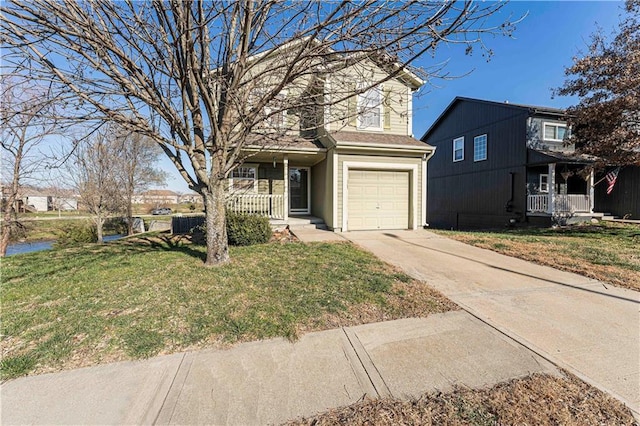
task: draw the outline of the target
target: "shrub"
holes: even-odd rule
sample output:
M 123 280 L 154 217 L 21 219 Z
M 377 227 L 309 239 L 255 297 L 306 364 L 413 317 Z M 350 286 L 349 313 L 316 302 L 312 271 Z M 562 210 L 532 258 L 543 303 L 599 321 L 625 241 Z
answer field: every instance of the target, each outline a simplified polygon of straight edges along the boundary
M 88 222 L 78 224 L 73 224 L 63 227 L 59 236 L 55 243 L 55 247 L 67 247 L 84 243 L 92 243 L 97 241 L 97 230 L 95 225 Z
M 269 241 L 273 233 L 268 218 L 260 216 L 227 212 L 226 219 L 226 225 L 228 244 L 235 246 L 245 246 L 265 243 Z M 194 242 L 205 243 L 207 230 L 206 223 L 196 226 L 191 229 L 194 238 Z
M 244 246 L 256 244 L 260 244 L 268 242 L 272 235 L 272 231 L 268 217 L 254 215 L 233 213 L 234 212 L 227 212 L 226 222 L 227 226 L 227 233 L 229 244 L 237 246 Z

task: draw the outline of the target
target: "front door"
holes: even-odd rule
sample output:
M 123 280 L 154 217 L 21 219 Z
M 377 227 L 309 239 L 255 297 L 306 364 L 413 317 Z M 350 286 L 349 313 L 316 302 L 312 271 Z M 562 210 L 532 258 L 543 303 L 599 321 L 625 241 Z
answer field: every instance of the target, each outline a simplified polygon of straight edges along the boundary
M 310 214 L 309 203 L 310 187 L 309 168 L 303 167 L 289 167 L 289 202 L 290 206 L 289 210 L 291 214 Z

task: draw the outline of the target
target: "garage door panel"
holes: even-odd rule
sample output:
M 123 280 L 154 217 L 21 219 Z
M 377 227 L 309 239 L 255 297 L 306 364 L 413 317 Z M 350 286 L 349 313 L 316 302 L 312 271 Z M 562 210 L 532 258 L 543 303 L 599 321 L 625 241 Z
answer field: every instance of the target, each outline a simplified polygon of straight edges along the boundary
M 347 226 L 351 230 L 402 229 L 407 229 L 409 222 L 409 173 L 405 171 L 350 170 L 348 177 Z

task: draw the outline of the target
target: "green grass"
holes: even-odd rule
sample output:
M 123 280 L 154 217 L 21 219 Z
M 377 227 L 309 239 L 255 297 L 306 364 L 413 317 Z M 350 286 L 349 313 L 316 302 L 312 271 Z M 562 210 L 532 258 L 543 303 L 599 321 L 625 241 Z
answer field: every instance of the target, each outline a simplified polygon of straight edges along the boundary
M 555 229 L 549 228 L 533 228 L 480 232 L 436 231 L 441 234 L 466 243 L 500 252 L 505 254 L 581 274 L 622 287 L 640 290 L 640 226 L 631 224 L 604 223 L 577 225 Z
M 3 259 L 0 295 L 2 302 L 2 374 L 4 378 L 125 359 L 140 358 L 187 349 L 282 336 L 295 340 L 300 331 L 363 322 L 359 309 L 378 312 L 370 321 L 444 311 L 453 308 L 449 302 L 423 285 L 349 244 L 267 244 L 247 247 L 231 248 L 232 263 L 216 268 L 203 268 L 204 247 L 160 238 L 146 238 L 14 256 Z

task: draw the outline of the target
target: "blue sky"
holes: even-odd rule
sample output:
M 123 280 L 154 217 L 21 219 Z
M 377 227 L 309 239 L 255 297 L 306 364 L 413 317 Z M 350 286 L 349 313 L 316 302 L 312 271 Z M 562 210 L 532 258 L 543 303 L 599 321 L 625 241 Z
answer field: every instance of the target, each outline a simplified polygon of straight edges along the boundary
M 495 52 L 489 63 L 479 52 L 469 56 L 458 49 L 443 47 L 436 58 L 437 62 L 450 58 L 448 69 L 452 75 L 462 75 L 471 72 L 468 76 L 452 80 L 434 82 L 435 87 L 425 87 L 421 94 L 414 99 L 414 112 L 413 127 L 414 135 L 419 139 L 456 95 L 497 101 L 563 108 L 577 103 L 577 98 L 567 97 L 552 98 L 552 89 L 562 85 L 565 78 L 564 71 L 572 62 L 573 57 L 586 50 L 592 33 L 600 26 L 608 35 L 617 29 L 624 2 L 615 1 L 511 1 L 500 11 L 506 20 L 511 14 L 514 18 L 527 14 L 526 18 L 517 26 L 512 38 L 487 36 L 484 40 L 486 45 Z M 162 160 L 161 167 L 171 174 L 166 186 L 170 189 L 182 192 L 188 192 L 186 184 L 168 160 Z M 424 66 L 430 63 L 425 60 Z

